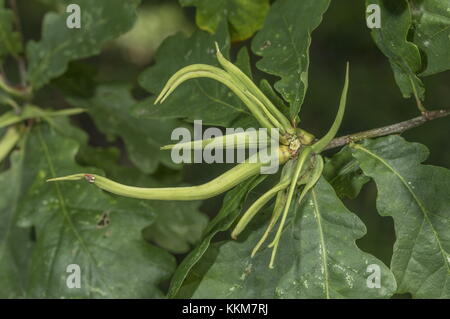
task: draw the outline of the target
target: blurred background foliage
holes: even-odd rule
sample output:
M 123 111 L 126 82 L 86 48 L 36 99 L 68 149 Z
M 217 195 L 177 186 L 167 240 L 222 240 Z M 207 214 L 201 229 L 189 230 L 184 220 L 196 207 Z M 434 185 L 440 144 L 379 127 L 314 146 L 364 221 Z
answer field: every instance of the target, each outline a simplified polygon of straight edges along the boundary
M 312 36 L 309 89 L 302 110 L 302 127 L 319 136 L 327 130 L 335 115 L 339 93 L 341 89 L 345 62 L 351 61 L 351 86 L 346 116 L 340 131 L 341 135 L 386 125 L 405 120 L 419 115 L 414 99 L 403 99 L 395 81 L 388 61 L 375 45 L 366 26 L 364 1 L 356 0 L 332 1 L 322 23 Z M 93 95 L 97 84 L 104 82 L 130 82 L 135 84 L 133 94 L 139 99 L 146 95 L 137 84 L 137 76 L 145 68 L 154 63 L 154 54 L 164 39 L 178 32 L 189 34 L 195 30 L 195 7 L 181 7 L 177 0 L 143 0 L 139 10 L 138 21 L 130 32 L 109 43 L 101 55 L 72 63 L 65 75 L 55 80 L 44 90 L 40 90 L 36 100 L 40 105 L 61 108 L 68 106 L 62 94 L 66 91 L 87 95 Z M 389 264 L 395 235 L 391 218 L 378 216 L 375 205 L 376 191 L 374 182 L 367 183 L 356 200 L 345 200 L 347 206 L 363 220 L 368 230 L 367 235 L 358 241 L 358 246 Z M 443 118 L 402 134 L 407 140 L 426 144 L 431 152 L 427 164 L 450 167 L 450 149 L 448 145 L 449 120 Z M 24 41 L 40 39 L 42 19 L 49 7 L 62 11 L 57 0 L 18 1 L 23 27 Z M 427 90 L 425 105 L 430 109 L 449 108 L 448 94 L 450 79 L 450 71 L 423 79 Z M 88 115 L 84 114 L 72 119 L 89 133 L 91 146 L 117 146 L 122 150 L 121 161 L 123 165 L 131 165 L 123 146 L 123 141 L 109 139 L 98 131 Z M 184 166 L 183 173 L 184 181 L 194 184 L 203 182 L 227 169 L 226 165 L 209 165 L 206 171 L 201 163 Z M 211 216 L 218 212 L 223 196 L 203 202 L 202 210 Z M 231 53 L 233 60 L 241 46 L 250 46 L 250 40 L 233 44 Z M 273 83 L 276 79 L 253 68 L 257 82 L 264 76 Z M 6 62 L 6 71 L 14 81 L 18 79 L 13 70 L 9 70 Z M 165 176 L 169 170 L 161 167 L 155 176 Z M 251 61 L 253 66 L 259 58 L 252 54 Z M 83 79 L 74 83 L 70 75 Z M 332 155 L 334 150 L 326 155 Z

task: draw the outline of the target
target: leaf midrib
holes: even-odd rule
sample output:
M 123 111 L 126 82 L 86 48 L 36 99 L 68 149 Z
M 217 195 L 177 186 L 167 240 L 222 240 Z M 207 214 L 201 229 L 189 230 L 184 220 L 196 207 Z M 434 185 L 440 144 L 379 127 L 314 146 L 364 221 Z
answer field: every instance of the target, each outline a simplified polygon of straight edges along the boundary
M 326 252 L 326 245 L 324 237 L 322 224 L 321 221 L 321 215 L 319 209 L 319 204 L 317 200 L 316 193 L 314 187 L 311 191 L 312 196 L 314 203 L 314 212 L 315 216 L 316 216 L 319 233 L 321 244 L 321 253 L 323 262 L 325 279 L 325 287 L 326 298 L 330 300 L 329 287 L 329 283 L 328 264 Z

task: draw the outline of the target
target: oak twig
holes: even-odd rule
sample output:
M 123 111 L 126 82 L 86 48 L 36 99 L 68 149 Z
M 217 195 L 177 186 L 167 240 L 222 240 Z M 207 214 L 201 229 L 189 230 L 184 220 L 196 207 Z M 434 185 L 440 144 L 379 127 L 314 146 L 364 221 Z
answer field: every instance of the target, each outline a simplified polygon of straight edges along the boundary
M 427 122 L 450 115 L 450 110 L 437 110 L 435 111 L 426 111 L 422 112 L 422 115 L 405 121 L 394 124 L 357 133 L 343 136 L 333 139 L 327 146 L 325 150 L 331 149 L 364 139 L 368 138 L 372 138 L 384 136 L 392 134 L 401 133 L 405 131 L 419 126 Z

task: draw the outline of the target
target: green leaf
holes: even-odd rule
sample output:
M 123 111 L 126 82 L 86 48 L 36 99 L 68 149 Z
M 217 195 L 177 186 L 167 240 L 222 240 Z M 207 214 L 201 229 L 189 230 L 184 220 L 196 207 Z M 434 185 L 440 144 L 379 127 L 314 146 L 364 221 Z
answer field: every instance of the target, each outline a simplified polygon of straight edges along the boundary
M 141 234 L 142 228 L 153 221 L 155 217 L 149 204 L 111 196 L 88 184 L 58 183 L 46 183 L 49 177 L 85 170 L 73 160 L 80 144 L 72 140 L 64 137 L 44 125 L 36 125 L 30 134 L 23 166 L 22 180 L 10 181 L 10 184 L 21 183 L 21 190 L 15 214 L 18 214 L 18 224 L 24 227 L 35 226 L 36 241 L 26 276 L 25 297 L 32 298 L 139 298 L 164 297 L 159 285 L 168 279 L 175 266 L 174 258 L 166 252 L 145 242 Z M 81 270 L 81 289 L 69 289 L 66 283 L 69 274 L 66 268 L 73 263 L 79 265 Z
M 190 274 L 191 270 L 200 259 L 208 248 L 213 237 L 218 233 L 226 230 L 230 227 L 241 211 L 244 202 L 248 192 L 258 185 L 265 177 L 254 177 L 240 184 L 230 191 L 226 195 L 221 209 L 215 218 L 209 223 L 202 240 L 198 246 L 193 250 L 188 255 L 177 268 L 171 282 L 168 295 L 171 298 L 178 296 L 179 291 L 188 275 Z
M 200 201 L 194 202 L 179 203 L 175 202 L 157 202 L 153 204 L 157 213 L 157 216 L 154 222 L 144 230 L 143 234 L 145 239 L 155 243 L 159 246 L 175 254 L 179 254 L 186 253 L 190 250 L 192 246 L 200 242 L 202 234 L 208 223 L 208 218 L 199 212 Z
M 0 298 L 16 298 L 25 296 L 26 282 L 26 276 L 25 276 L 28 258 L 33 244 L 31 240 L 31 232 L 30 228 L 19 228 L 17 225 L 18 212 L 16 207 L 20 204 L 22 175 L 25 173 L 23 169 L 23 163 L 25 152 L 23 148 L 11 154 L 11 168 L 7 171 L 0 174 L 0 188 L 2 192 L 0 199 Z
M 417 95 L 420 100 L 424 99 L 425 88 L 422 81 L 415 75 L 421 71 L 421 56 L 418 48 L 414 43 L 407 41 L 408 33 L 412 24 L 411 10 L 407 1 L 403 0 L 394 1 L 376 0 L 366 0 L 366 6 L 373 4 L 380 6 L 381 12 L 381 28 L 373 28 L 371 34 L 376 44 L 383 53 L 389 60 L 394 73 L 396 82 L 405 98 Z
M 98 0 L 94 2 L 89 0 L 63 0 L 64 4 L 79 4 L 81 11 L 81 28 L 69 29 L 66 24 L 66 20 L 71 13 L 65 13 L 58 14 L 53 12 L 47 13 L 44 19 L 42 29 L 42 39 L 38 42 L 30 41 L 27 46 L 27 57 L 29 64 L 29 80 L 35 90 L 40 88 L 54 78 L 59 76 L 65 72 L 70 61 L 88 57 L 99 53 L 106 42 L 126 32 L 132 27 L 136 17 L 135 12 L 140 0 Z
M 100 130 L 107 135 L 113 137 L 120 136 L 124 141 L 126 149 L 132 162 L 145 173 L 150 173 L 155 171 L 159 163 L 161 163 L 171 168 L 178 169 L 182 166 L 172 161 L 170 152 L 160 150 L 161 146 L 171 144 L 171 134 L 174 129 L 182 126 L 181 122 L 175 120 L 165 119 L 142 119 L 133 117 L 131 109 L 137 103 L 131 94 L 129 85 L 117 84 L 103 84 L 98 87 L 93 98 L 87 99 L 72 97 L 67 98 L 70 104 L 87 109 Z
M 15 56 L 22 52 L 21 34 L 13 30 L 14 15 L 12 11 L 4 8 L 2 3 L 0 3 L 0 62 L 3 57 L 9 54 Z
M 418 298 L 450 298 L 450 212 L 449 208 L 450 188 L 450 171 L 444 168 L 421 164 L 428 156 L 429 152 L 425 146 L 415 143 L 409 143 L 399 136 L 391 136 L 372 140 L 367 140 L 362 144 L 354 145 L 353 154 L 359 162 L 365 174 L 373 178 L 378 188 L 377 209 L 382 216 L 393 216 L 397 240 L 394 249 L 391 266 L 399 286 L 398 293 L 409 293 Z
M 318 27 L 322 20 L 323 15 L 329 6 L 330 0 L 287 0 L 275 2 L 269 12 L 262 30 L 257 33 L 252 43 L 252 49 L 255 54 L 262 56 L 262 59 L 256 64 L 259 69 L 265 72 L 282 77 L 279 81 L 275 83 L 275 88 L 290 105 L 290 115 L 292 120 L 299 112 L 305 96 L 308 85 L 309 53 L 309 48 L 311 41 L 311 32 Z
M 178 202 L 134 200 L 137 205 L 150 205 L 152 213 L 156 216 L 150 225 L 143 230 L 143 235 L 145 240 L 152 242 L 165 249 L 173 253 L 179 254 L 188 252 L 192 246 L 198 243 L 205 228 L 208 222 L 208 218 L 199 211 L 200 201 Z M 78 155 L 78 159 L 85 165 L 91 166 L 100 167 L 105 171 L 107 176 L 113 179 L 118 180 L 125 184 L 146 187 L 159 187 L 179 185 L 181 177 L 180 172 L 172 173 L 163 170 L 162 174 L 153 176 L 146 175 L 134 167 L 119 165 L 120 150 L 113 148 L 103 148 L 83 147 Z
M 331 186 L 322 177 L 299 207 L 297 197 L 290 211 L 290 220 L 283 231 L 275 269 L 268 269 L 271 249 L 263 248 L 253 259 L 249 255 L 265 229 L 268 217 L 266 213 L 257 223 L 252 223 L 252 228 L 243 234 L 243 241 L 230 241 L 213 244 L 193 270 L 185 282 L 192 287 L 193 298 L 205 298 L 213 296 L 219 298 L 388 298 L 395 292 L 396 284 L 393 275 L 383 263 L 371 255 L 363 252 L 355 245 L 355 240 L 362 237 L 366 231 L 364 224 L 346 208 L 336 195 Z M 380 288 L 368 288 L 369 265 L 376 265 L 380 267 Z
M 179 0 L 182 6 L 197 6 L 196 17 L 196 24 L 202 29 L 210 32 L 215 33 L 221 21 L 226 21 L 230 24 L 231 38 L 232 41 L 242 41 L 251 37 L 255 32 L 261 28 L 270 6 L 268 0 L 186 0 Z
M 361 169 L 360 169 L 358 161 L 356 161 L 352 155 L 351 149 L 346 146 L 342 150 L 335 154 L 329 159 L 327 159 L 323 171 L 323 175 L 332 186 L 340 198 L 347 197 L 352 199 L 357 197 L 363 186 L 370 181 L 370 178 L 363 174 Z
M 184 83 L 162 104 L 154 105 L 154 97 L 145 100 L 136 106 L 135 113 L 137 117 L 162 118 L 185 118 L 190 121 L 202 119 L 204 124 L 228 127 L 233 127 L 236 121 L 248 118 L 250 114 L 238 98 L 224 85 L 210 79 L 195 79 Z M 159 94 L 166 82 L 176 71 L 188 65 L 199 63 L 218 66 L 214 41 L 218 42 L 222 53 L 228 57 L 229 45 L 229 39 L 224 25 L 222 25 L 214 36 L 202 31 L 197 31 L 189 37 L 181 33 L 166 39 L 156 53 L 156 64 L 143 72 L 139 79 L 140 85 L 153 94 Z
M 426 56 L 425 68 L 420 75 L 429 75 L 445 71 L 450 69 L 450 60 L 447 55 L 450 49 L 450 0 L 411 0 L 414 27 L 413 40 L 420 48 L 424 52 Z
M 52 85 L 54 85 L 57 89 L 61 90 L 64 95 L 69 96 L 76 96 L 84 98 L 91 98 L 94 96 L 97 83 L 96 82 L 96 78 L 98 71 L 96 67 L 89 64 L 80 61 L 77 61 L 69 63 L 67 70 L 63 75 L 52 81 Z

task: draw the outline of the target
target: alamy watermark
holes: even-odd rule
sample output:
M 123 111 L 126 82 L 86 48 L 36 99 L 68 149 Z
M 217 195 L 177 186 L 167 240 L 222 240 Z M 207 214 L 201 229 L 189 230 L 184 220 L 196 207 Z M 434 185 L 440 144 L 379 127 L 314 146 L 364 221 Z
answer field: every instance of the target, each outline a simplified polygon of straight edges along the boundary
M 66 277 L 66 286 L 70 289 L 77 288 L 81 288 L 81 269 L 79 265 L 77 264 L 69 264 L 66 268 L 66 272 L 70 274 Z
M 367 266 L 367 268 L 366 272 L 370 273 L 371 274 L 367 277 L 366 282 L 368 288 L 381 288 L 381 269 L 379 265 L 375 264 L 371 264 Z
M 367 27 L 371 29 L 380 29 L 381 27 L 381 9 L 379 5 L 377 4 L 371 4 L 367 6 L 366 11 L 367 15 L 366 20 Z
M 203 127 L 201 119 L 194 121 L 194 131 L 193 138 L 190 130 L 186 128 L 178 128 L 174 129 L 171 135 L 171 139 L 179 142 L 171 147 L 171 158 L 174 163 L 241 163 L 246 162 L 251 163 L 255 163 L 259 162 L 264 164 L 260 170 L 261 174 L 274 174 L 278 171 L 279 165 L 279 133 L 278 129 L 272 128 L 270 131 L 265 128 L 256 129 L 252 128 L 245 129 L 241 128 L 225 128 L 225 135 L 223 131 L 217 128 L 207 128 L 203 133 Z
M 71 14 L 66 18 L 66 24 L 67 28 L 72 29 L 80 29 L 81 27 L 81 9 L 79 5 L 77 4 L 69 4 L 66 8 L 66 12 Z

